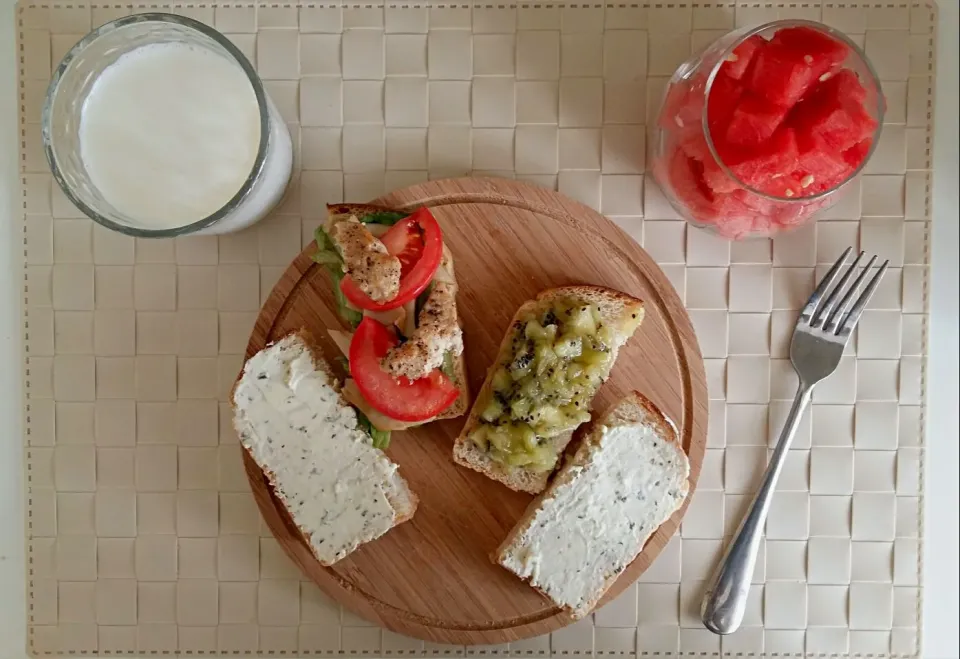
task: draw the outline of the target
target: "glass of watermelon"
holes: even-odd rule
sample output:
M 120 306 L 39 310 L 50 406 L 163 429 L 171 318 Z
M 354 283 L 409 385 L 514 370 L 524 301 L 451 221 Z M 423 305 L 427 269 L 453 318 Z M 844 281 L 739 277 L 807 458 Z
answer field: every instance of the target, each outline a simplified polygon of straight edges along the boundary
M 843 34 L 823 24 L 809 21 L 785 20 L 731 32 L 682 65 L 669 81 L 657 120 L 653 174 L 672 205 L 686 220 L 731 239 L 767 236 L 805 223 L 818 211 L 836 203 L 838 191 L 859 174 L 879 139 L 885 106 L 878 77 L 861 50 Z

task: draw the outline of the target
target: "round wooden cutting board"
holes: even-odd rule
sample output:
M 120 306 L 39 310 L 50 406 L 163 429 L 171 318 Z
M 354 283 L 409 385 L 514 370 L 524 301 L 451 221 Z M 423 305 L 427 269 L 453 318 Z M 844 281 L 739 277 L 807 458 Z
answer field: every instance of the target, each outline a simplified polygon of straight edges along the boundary
M 600 413 L 631 390 L 641 391 L 678 425 L 691 465 L 691 496 L 699 476 L 706 438 L 707 396 L 703 363 L 689 318 L 665 275 L 639 245 L 605 217 L 552 191 L 510 181 L 483 179 L 458 179 L 426 183 L 389 194 L 375 202 L 402 210 L 428 205 L 439 222 L 454 257 L 471 395 L 480 387 L 516 308 L 545 288 L 582 283 L 602 285 L 640 297 L 646 304 L 646 319 L 621 352 L 610 377 L 594 400 L 594 413 Z M 285 551 L 324 591 L 355 613 L 395 632 L 436 642 L 459 644 L 503 643 L 547 633 L 573 621 L 525 583 L 489 560 L 532 499 L 452 462 L 452 444 L 464 421 L 461 417 L 394 434 L 388 453 L 421 500 L 416 516 L 328 569 L 319 565 L 284 509 L 275 499 L 258 466 L 246 456 L 246 469 L 261 512 Z M 262 308 L 247 349 L 248 358 L 268 343 L 304 326 L 312 331 L 332 365 L 339 353 L 324 329 L 346 327 L 338 317 L 328 274 L 311 260 L 312 244 L 291 263 Z M 616 581 L 604 601 L 618 595 L 648 567 L 679 526 L 686 505 L 656 532 L 634 563 Z

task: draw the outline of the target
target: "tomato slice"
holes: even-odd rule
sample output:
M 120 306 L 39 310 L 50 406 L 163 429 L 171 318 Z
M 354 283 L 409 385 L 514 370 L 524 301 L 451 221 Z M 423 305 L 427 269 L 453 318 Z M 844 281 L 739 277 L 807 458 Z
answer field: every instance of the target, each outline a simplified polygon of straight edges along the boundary
M 388 252 L 399 259 L 401 264 L 401 280 L 408 276 L 416 265 L 422 259 L 425 245 L 424 231 L 418 222 L 414 220 L 414 215 L 400 221 L 388 230 L 381 238 Z
M 428 209 L 422 208 L 411 215 L 392 226 L 381 238 L 389 253 L 398 257 L 401 263 L 401 278 L 399 292 L 393 299 L 383 302 L 374 301 L 359 288 L 348 274 L 341 280 L 340 287 L 343 294 L 354 307 L 364 310 L 377 311 L 385 311 L 399 307 L 416 298 L 428 286 L 437 270 L 442 259 L 443 241 L 442 232 L 438 223 Z
M 350 372 L 361 394 L 378 411 L 397 421 L 423 421 L 433 418 L 452 404 L 459 395 L 459 391 L 445 374 L 437 368 L 424 378 L 413 380 L 403 377 L 396 378 L 383 370 L 380 363 L 390 349 L 400 342 L 394 332 L 372 318 L 364 317 L 353 336 L 349 349 Z

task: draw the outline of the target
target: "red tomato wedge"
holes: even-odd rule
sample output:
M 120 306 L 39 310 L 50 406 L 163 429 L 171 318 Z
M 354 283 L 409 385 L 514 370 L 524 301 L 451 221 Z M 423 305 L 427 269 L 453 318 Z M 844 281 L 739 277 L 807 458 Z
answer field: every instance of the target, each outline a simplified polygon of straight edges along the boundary
M 392 299 L 384 302 L 374 301 L 359 288 L 348 274 L 341 280 L 340 287 L 345 298 L 357 309 L 375 311 L 385 311 L 397 308 L 414 299 L 427 288 L 438 268 L 442 258 L 443 242 L 442 232 L 438 223 L 428 209 L 422 208 L 411 215 L 392 226 L 381 238 L 389 253 L 401 261 L 401 276 L 399 293 Z
M 405 377 L 395 378 L 382 369 L 381 362 L 389 350 L 400 342 L 394 332 L 372 318 L 364 317 L 353 336 L 349 349 L 350 372 L 364 398 L 378 411 L 395 420 L 412 422 L 428 420 L 436 416 L 451 405 L 459 395 L 459 391 L 445 374 L 437 368 L 424 378 L 410 380 Z

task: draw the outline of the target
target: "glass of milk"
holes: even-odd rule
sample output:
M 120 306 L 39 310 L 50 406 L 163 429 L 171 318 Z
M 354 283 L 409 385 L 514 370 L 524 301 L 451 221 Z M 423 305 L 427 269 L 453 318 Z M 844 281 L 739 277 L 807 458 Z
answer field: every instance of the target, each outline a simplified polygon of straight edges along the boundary
M 43 145 L 53 176 L 69 199 L 90 218 L 111 229 L 140 237 L 166 237 L 189 234 L 218 234 L 240 230 L 262 219 L 283 197 L 291 174 L 293 154 L 289 132 L 249 61 L 224 35 L 194 20 L 170 14 L 148 13 L 117 19 L 94 30 L 71 49 L 55 72 L 47 94 L 42 117 Z

